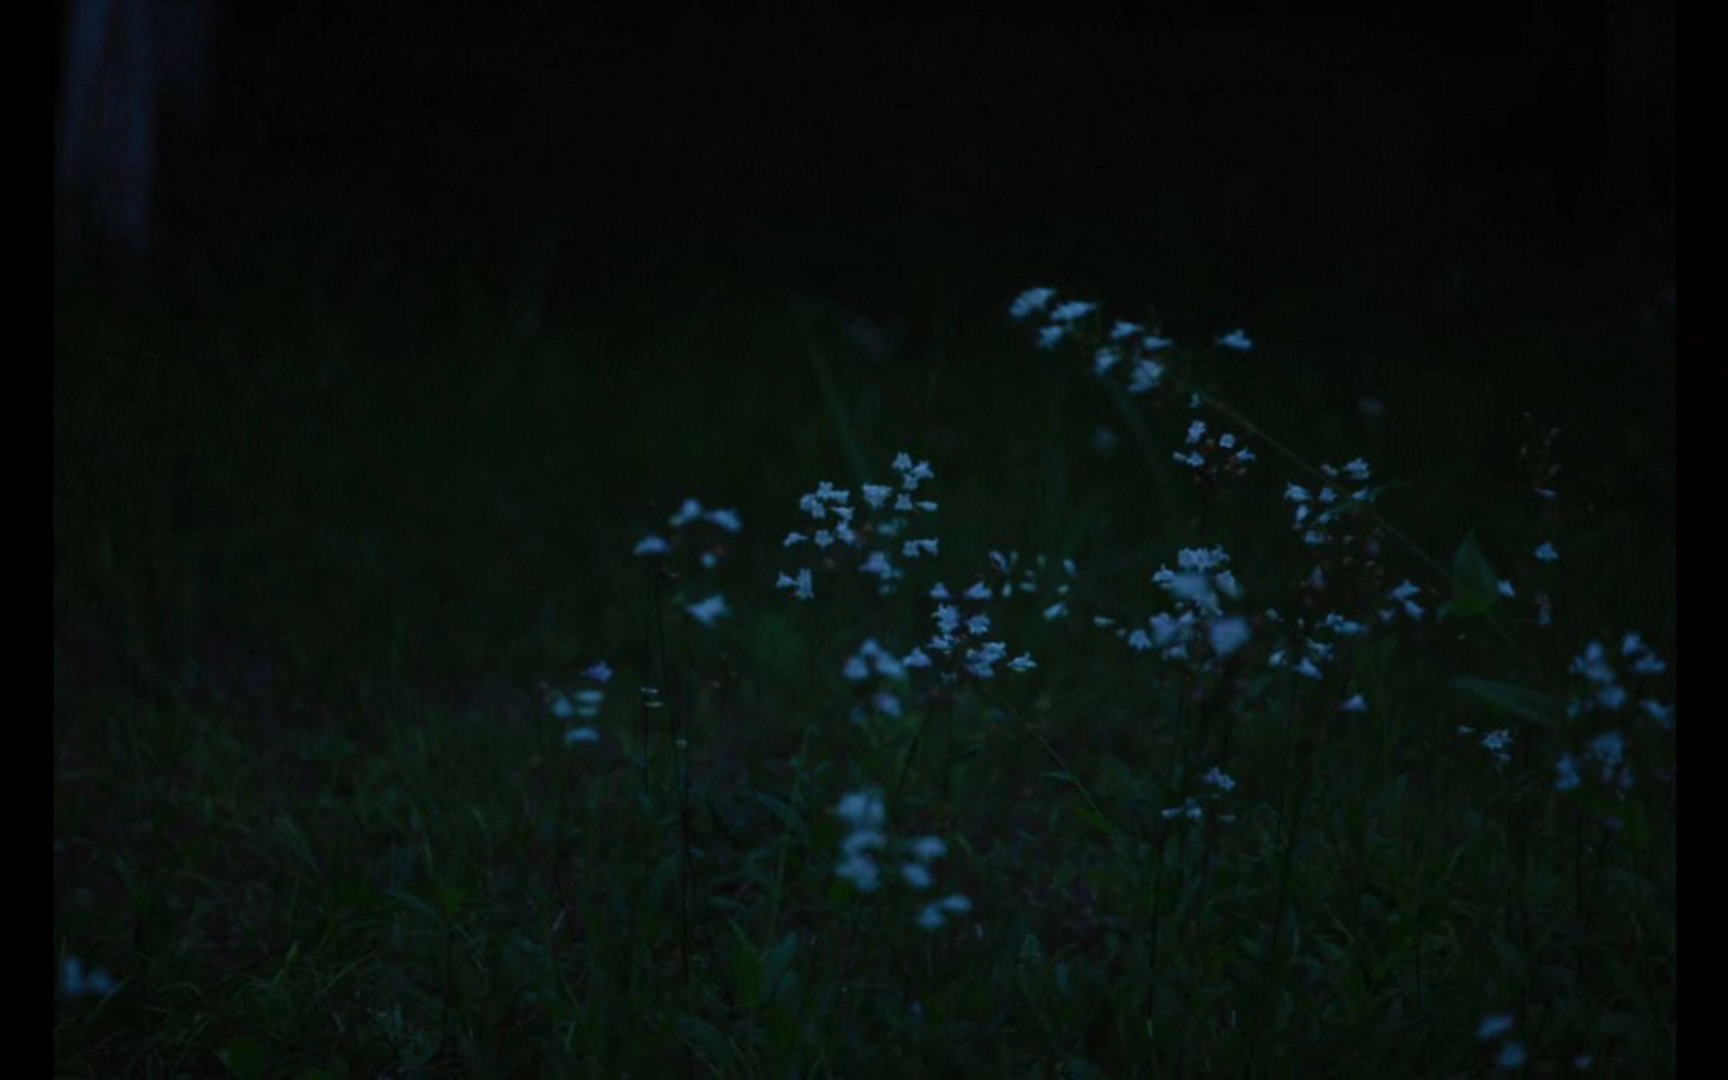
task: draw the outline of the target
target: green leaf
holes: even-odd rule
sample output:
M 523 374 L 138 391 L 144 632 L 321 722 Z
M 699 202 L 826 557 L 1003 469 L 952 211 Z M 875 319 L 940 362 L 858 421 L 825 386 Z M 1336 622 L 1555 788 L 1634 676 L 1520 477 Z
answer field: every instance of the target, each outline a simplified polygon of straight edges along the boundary
M 238 1080 L 261 1080 L 265 1075 L 268 1059 L 267 1053 L 257 1041 L 246 1035 L 240 1035 L 229 1041 L 219 1056 L 230 1071 Z
M 694 1016 L 680 1015 L 677 1019 L 678 1032 L 681 1039 L 717 1069 L 723 1069 L 728 1063 L 731 1056 L 728 1042 L 719 1029 L 709 1022 Z
M 746 1008 L 755 1009 L 763 999 L 764 984 L 762 959 L 754 945 L 750 942 L 742 928 L 733 920 L 727 920 L 735 939 L 728 946 L 727 950 L 734 983 Z
M 1484 614 L 1491 610 L 1498 601 L 1498 578 L 1489 565 L 1472 530 L 1463 541 L 1454 557 L 1453 576 L 1454 591 L 1450 610 L 1461 616 Z
M 797 836 L 802 836 L 805 831 L 804 822 L 796 812 L 785 802 L 771 795 L 761 792 L 753 792 L 755 798 L 781 822 L 789 832 Z
M 1075 809 L 1076 816 L 1105 836 L 1114 836 L 1114 830 L 1109 821 L 1104 818 L 1089 806 L 1080 806 Z
M 1449 683 L 1453 688 L 1479 698 L 1495 710 L 1547 727 L 1558 727 L 1554 717 L 1556 701 L 1548 695 L 1513 684 L 1469 676 L 1451 678 Z
M 384 894 L 395 900 L 403 906 L 420 913 L 435 921 L 442 921 L 440 914 L 433 906 L 423 899 L 405 891 L 389 889 L 383 890 Z
M 798 940 L 796 932 L 789 932 L 763 956 L 764 984 L 767 996 L 771 999 L 777 996 L 783 980 L 788 973 L 796 951 Z

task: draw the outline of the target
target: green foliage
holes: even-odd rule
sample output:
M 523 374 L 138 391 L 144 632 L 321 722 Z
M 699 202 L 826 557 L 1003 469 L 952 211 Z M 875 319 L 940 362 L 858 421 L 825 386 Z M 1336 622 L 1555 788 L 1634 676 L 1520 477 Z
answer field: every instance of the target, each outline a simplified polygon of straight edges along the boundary
M 772 304 L 711 304 L 644 338 L 617 329 L 491 340 L 473 307 L 460 335 L 433 327 L 386 352 L 366 327 L 314 312 L 297 323 L 236 286 L 232 317 L 166 319 L 122 306 L 56 308 L 55 499 L 55 956 L 99 960 L 121 983 L 111 998 L 64 997 L 56 1005 L 56 1075 L 1453 1075 L 1485 1067 L 1475 1035 L 1486 1013 L 1512 1010 L 1531 1057 L 1638 1076 L 1673 1070 L 1675 855 L 1671 738 L 1628 738 L 1638 784 L 1555 792 L 1555 762 L 1608 723 L 1566 715 L 1567 664 L 1589 637 L 1631 624 L 1673 644 L 1672 521 L 1639 524 L 1568 546 L 1568 563 L 1500 569 L 1520 580 L 1508 601 L 1473 530 L 1446 571 L 1420 553 L 1462 523 L 1523 544 L 1529 499 L 1490 496 L 1452 402 L 1413 376 L 1390 375 L 1403 430 L 1373 432 L 1308 389 L 1270 390 L 1277 364 L 1252 378 L 1196 372 L 1303 459 L 1342 460 L 1376 439 L 1405 483 L 1373 507 L 1410 525 L 1379 557 L 1450 609 L 1375 638 L 1311 683 L 1257 660 L 1239 679 L 1142 658 L 1081 621 L 1041 622 L 1035 606 L 1003 619 L 1037 657 L 1038 669 L 851 723 L 855 689 L 839 677 L 862 637 L 928 634 L 928 614 L 839 584 L 799 605 L 767 584 L 785 567 L 780 540 L 816 479 L 880 482 L 887 456 L 904 447 L 937 465 L 944 550 L 973 560 L 998 546 L 1075 557 L 1074 605 L 1139 623 L 1157 601 L 1147 578 L 1178 546 L 1224 543 L 1252 606 L 1293 610 L 1283 589 L 1309 571 L 1299 540 L 1286 530 L 1277 460 L 1223 492 L 1196 492 L 1167 452 L 1187 414 L 1135 420 L 1162 459 L 1096 458 L 1089 437 L 1097 422 L 1123 422 L 1078 364 L 1002 339 L 998 311 L 945 311 L 933 322 L 977 326 L 968 345 L 914 341 L 868 365 L 806 317 Z M 689 494 L 740 507 L 747 538 L 722 571 L 738 616 L 710 633 L 679 617 L 670 588 L 625 553 Z M 933 896 L 857 892 L 834 873 L 844 829 L 832 809 L 847 792 L 880 788 L 891 829 L 946 840 Z M 600 719 L 601 742 L 567 747 L 539 692 L 600 657 L 621 670 Z M 965 893 L 972 909 L 931 932 L 915 925 L 916 900 Z M 1457 729 L 1505 726 L 1514 734 L 1507 763 Z M 1554 594 L 1555 627 L 1537 627 L 1527 601 L 1537 586 Z M 1617 576 L 1615 598 L 1570 583 Z M 1224 767 L 1236 789 L 1211 793 L 1207 769 Z M 657 685 L 664 707 L 648 709 L 635 688 Z

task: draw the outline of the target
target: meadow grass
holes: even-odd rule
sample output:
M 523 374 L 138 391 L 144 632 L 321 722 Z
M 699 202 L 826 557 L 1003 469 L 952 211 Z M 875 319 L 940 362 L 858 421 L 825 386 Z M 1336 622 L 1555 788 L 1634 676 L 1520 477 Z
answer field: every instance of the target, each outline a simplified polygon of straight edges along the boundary
M 1288 351 L 1249 324 L 1250 349 L 1217 344 L 1227 324 L 1149 351 L 1155 313 L 1059 310 L 1067 292 L 1012 320 L 1008 303 L 932 305 L 888 355 L 863 356 L 822 303 L 714 293 L 676 309 L 513 336 L 509 302 L 475 283 L 415 280 L 381 286 L 196 283 L 167 305 L 59 296 L 55 338 L 55 1066 L 57 1075 L 1003 1076 L 1665 1074 L 1675 1071 L 1674 563 L 1671 339 L 1664 332 L 1478 326 L 1474 354 L 1354 328 Z

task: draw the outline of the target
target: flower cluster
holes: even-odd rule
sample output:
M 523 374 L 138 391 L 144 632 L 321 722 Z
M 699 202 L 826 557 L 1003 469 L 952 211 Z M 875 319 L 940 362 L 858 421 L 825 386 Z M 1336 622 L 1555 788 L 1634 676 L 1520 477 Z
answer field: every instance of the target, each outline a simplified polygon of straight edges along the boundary
M 1292 623 L 1300 643 L 1272 653 L 1273 667 L 1289 665 L 1296 674 L 1315 680 L 1322 679 L 1322 666 L 1333 660 L 1338 649 L 1354 646 L 1376 623 L 1391 624 L 1403 619 L 1419 623 L 1427 612 L 1417 598 L 1423 590 L 1408 579 L 1387 590 L 1385 569 L 1380 561 L 1383 531 L 1370 523 L 1364 511 L 1379 492 L 1367 485 L 1373 475 L 1368 462 L 1359 458 L 1340 466 L 1322 464 L 1319 469 L 1327 482 L 1312 488 L 1287 482 L 1282 500 L 1292 505 L 1292 527 L 1316 559 L 1307 576 L 1297 586 L 1297 611 Z M 1366 705 L 1360 694 L 1353 694 L 1338 706 L 1345 712 L 1366 712 Z M 1270 621 L 1280 621 L 1275 611 L 1266 613 Z
M 1478 1026 L 1477 1035 L 1478 1041 L 1486 1044 L 1496 1042 L 1500 1044 L 1493 1063 L 1501 1069 L 1512 1070 L 1522 1068 L 1526 1060 L 1526 1054 L 1523 1045 L 1517 1040 L 1507 1038 L 1516 1023 L 1512 1014 L 1492 1014 L 1485 1017 Z
M 1152 615 L 1144 627 L 1127 628 L 1115 626 L 1114 619 L 1094 617 L 1094 625 L 1110 628 L 1135 652 L 1157 651 L 1164 660 L 1192 662 L 1205 667 L 1238 651 L 1253 635 L 1246 618 L 1225 614 L 1219 598 L 1239 599 L 1242 590 L 1228 566 L 1230 557 L 1222 546 L 1178 550 L 1176 570 L 1163 565 L 1152 575 L 1151 582 L 1158 585 L 1177 603 L 1173 609 Z
M 1174 346 L 1176 342 L 1138 323 L 1117 319 L 1092 353 L 1092 371 L 1097 378 L 1122 377 L 1127 394 L 1138 396 L 1156 391 L 1162 385 L 1167 368 L 1157 355 Z M 1075 334 L 1078 321 L 1098 310 L 1095 302 L 1067 301 L 1052 306 L 1056 290 L 1040 286 L 1023 291 L 1009 307 L 1010 317 L 1018 322 L 1030 319 L 1034 314 L 1044 313 L 1046 322 L 1038 331 L 1038 347 L 1049 350 Z M 1255 346 L 1244 330 L 1237 328 L 1215 338 L 1215 346 L 1232 351 L 1247 352 Z M 1252 459 L 1251 453 L 1239 459 L 1228 457 L 1238 469 Z M 1233 448 L 1227 442 L 1220 449 L 1227 452 Z
M 881 887 L 883 878 L 879 857 L 892 846 L 886 831 L 886 812 L 880 792 L 872 789 L 845 794 L 833 811 L 850 830 L 841 842 L 841 857 L 836 873 L 862 892 L 873 892 Z M 900 851 L 899 880 L 915 891 L 929 890 L 934 884 L 933 863 L 947 855 L 947 845 L 938 836 L 922 836 L 894 845 Z M 970 901 L 964 895 L 954 894 L 924 905 L 916 919 L 918 926 L 932 930 L 943 924 L 947 913 L 962 913 L 970 909 Z
M 1047 312 L 1047 323 L 1039 332 L 1039 343 L 1042 348 L 1053 348 L 1070 332 L 1077 321 L 1095 311 L 1098 305 L 1090 302 L 1068 301 L 1051 308 L 1050 304 L 1055 296 L 1055 289 L 1039 287 L 1025 290 L 1010 306 L 1010 317 L 1022 321 L 1037 312 Z
M 706 509 L 698 499 L 687 498 L 668 520 L 671 539 L 656 532 L 645 535 L 632 550 L 632 556 L 664 559 L 683 549 L 694 549 L 697 563 L 702 571 L 715 570 L 729 550 L 732 538 L 741 531 L 741 518 L 734 509 Z M 703 627 L 711 629 L 721 619 L 730 615 L 731 610 L 721 592 L 713 592 L 704 599 L 683 603 L 684 611 Z
M 118 984 L 104 968 L 91 968 L 87 971 L 82 960 L 76 956 L 67 956 L 62 960 L 59 985 L 60 993 L 67 998 L 91 997 L 108 998 L 118 991 Z
M 1252 451 L 1240 443 L 1236 436 L 1227 432 L 1209 433 L 1205 421 L 1196 419 L 1190 423 L 1185 439 L 1186 449 L 1173 452 L 1174 460 L 1195 472 L 1198 479 L 1214 485 L 1224 479 L 1239 477 L 1245 473 L 1248 465 L 1256 459 Z
M 879 594 L 890 595 L 906 572 L 897 560 L 912 561 L 935 556 L 939 550 L 938 538 L 905 536 L 915 514 L 936 512 L 938 503 L 917 497 L 919 487 L 935 476 L 927 461 L 913 462 L 909 454 L 901 452 L 890 465 L 899 478 L 898 486 L 865 484 L 860 488 L 865 521 L 855 522 L 860 507 L 852 502 L 850 489 L 838 489 L 826 480 L 800 499 L 800 510 L 814 522 L 810 532 L 790 531 L 783 541 L 785 549 L 808 545 L 818 551 L 828 567 L 834 566 L 834 552 L 841 548 L 852 549 L 858 556 L 857 571 L 877 578 Z M 780 572 L 775 587 L 790 590 L 798 600 L 814 599 L 813 574 L 808 566 L 791 573 Z
M 580 677 L 595 685 L 572 691 L 556 689 L 544 684 L 541 689 L 549 710 L 555 718 L 565 721 L 576 720 L 592 720 L 599 717 L 605 698 L 604 686 L 612 678 L 613 670 L 602 660 L 583 671 Z M 565 734 L 566 745 L 574 745 L 599 742 L 598 729 L 588 725 L 570 727 Z
M 851 718 L 854 723 L 864 723 L 868 711 L 892 717 L 904 715 L 904 705 L 898 687 L 906 681 L 910 670 L 932 667 L 932 661 L 921 649 L 915 648 L 905 655 L 897 657 L 879 645 L 875 638 L 867 638 L 856 651 L 844 660 L 842 670 L 844 677 L 860 689 L 865 701 L 855 708 Z
M 1351 534 L 1338 532 L 1338 527 L 1347 523 L 1359 507 L 1373 501 L 1378 492 L 1365 486 L 1342 491 L 1346 481 L 1353 484 L 1364 485 L 1371 479 L 1371 470 L 1366 461 L 1358 458 L 1341 467 L 1324 464 L 1320 466 L 1322 473 L 1337 484 L 1322 484 L 1314 493 L 1295 483 L 1287 483 L 1283 498 L 1294 505 L 1293 526 L 1302 536 L 1303 543 L 1311 547 L 1321 547 L 1349 541 Z
M 1628 690 L 1609 650 L 1598 641 L 1590 641 L 1570 665 L 1570 672 L 1581 684 L 1580 693 L 1572 699 L 1567 708 L 1568 717 L 1575 720 L 1597 714 L 1618 715 L 1637 698 L 1635 717 L 1642 717 L 1664 731 L 1673 731 L 1674 706 L 1662 704 L 1649 690 L 1650 681 L 1667 671 L 1667 664 L 1654 653 L 1637 633 L 1626 633 L 1622 639 L 1617 658 L 1634 681 L 1635 690 Z M 1626 757 L 1626 740 L 1622 731 L 1616 728 L 1600 732 L 1586 743 L 1580 755 L 1564 752 L 1556 763 L 1556 790 L 1572 791 L 1582 783 L 1581 767 L 1593 769 L 1603 787 L 1621 791 L 1631 788 L 1636 780 Z
M 1028 652 L 1007 661 L 1009 649 L 1005 642 L 991 639 L 993 620 L 983 608 L 996 594 L 981 578 L 957 596 L 939 581 L 930 592 L 930 598 L 937 603 L 931 615 L 936 624 L 936 630 L 924 647 L 945 656 L 958 658 L 964 671 L 973 678 L 984 680 L 993 678 L 995 665 L 1006 661 L 1006 665 L 1017 672 L 1027 672 L 1037 666 Z M 1001 586 L 1012 591 L 1011 582 Z
M 1202 785 L 1213 790 L 1200 797 L 1187 797 L 1180 806 L 1167 808 L 1160 811 L 1161 816 L 1168 821 L 1183 818 L 1196 823 L 1201 822 L 1205 816 L 1204 799 L 1221 800 L 1237 786 L 1234 779 L 1217 766 L 1212 766 L 1202 777 Z M 1216 820 L 1231 825 L 1236 819 L 1235 814 L 1218 814 Z
M 1512 762 L 1509 750 L 1515 740 L 1511 729 L 1501 728 L 1484 733 L 1478 743 L 1481 749 L 1487 752 L 1493 759 L 1497 768 L 1504 768 Z M 1477 729 L 1468 725 L 1459 725 L 1456 730 L 1458 736 L 1471 737 L 1477 733 Z
M 671 540 L 657 533 L 648 533 L 633 548 L 632 555 L 637 557 L 662 556 L 672 553 L 677 541 L 690 534 L 692 527 L 699 524 L 707 526 L 721 534 L 735 535 L 741 531 L 741 519 L 735 509 L 705 509 L 698 499 L 687 498 L 668 520 L 668 525 L 673 531 Z M 709 542 L 695 541 L 699 547 L 698 560 L 704 569 L 713 569 L 726 552 L 726 547 L 711 538 Z

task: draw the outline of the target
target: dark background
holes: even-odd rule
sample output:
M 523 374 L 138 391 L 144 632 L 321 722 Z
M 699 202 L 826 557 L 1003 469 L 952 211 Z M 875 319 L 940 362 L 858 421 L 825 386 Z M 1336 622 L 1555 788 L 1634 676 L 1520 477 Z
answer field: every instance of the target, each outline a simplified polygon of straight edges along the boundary
M 1357 399 L 1406 382 L 1374 450 L 1406 473 L 1445 467 L 1448 497 L 1414 501 L 1403 518 L 1450 549 L 1464 509 L 1515 456 L 1525 410 L 1567 428 L 1571 475 L 1609 477 L 1599 500 L 1642 530 L 1672 530 L 1675 90 L 1673 4 L 1544 3 L 1347 9 L 1243 4 L 886 6 L 851 4 L 213 4 L 201 72 L 163 71 L 155 244 L 139 258 L 92 244 L 56 262 L 56 622 L 65 636 L 97 610 L 105 651 L 152 651 L 166 670 L 218 625 L 293 636 L 364 671 L 393 649 L 393 625 L 474 626 L 460 664 L 429 634 L 414 669 L 496 668 L 504 639 L 536 623 L 548 591 L 580 623 L 644 523 L 681 491 L 772 507 L 842 464 L 799 349 L 720 340 L 694 313 L 740 311 L 759 336 L 800 296 L 910 327 L 898 366 L 840 373 L 862 410 L 898 420 L 879 437 L 1004 476 L 996 447 L 1019 445 L 1012 416 L 1050 395 L 1003 316 L 1015 293 L 1045 283 L 1132 316 L 1153 302 L 1167 332 L 1192 343 L 1241 325 L 1263 344 L 1260 421 L 1349 457 L 1361 451 Z M 1085 488 L 1091 415 L 1074 413 L 1068 491 Z M 985 484 L 981 513 L 1007 512 Z
M 1361 287 L 1395 289 L 1411 275 L 1468 272 L 1521 259 L 1568 261 L 1604 250 L 1660 268 L 1672 260 L 1674 73 L 1672 4 L 1543 3 L 1350 11 L 1262 4 L 867 5 L 770 3 L 211 5 L 210 72 L 193 130 L 173 126 L 185 105 L 167 101 L 158 208 L 164 236 L 214 251 L 302 229 L 283 220 L 289 201 L 312 206 L 355 245 L 363 232 L 385 249 L 427 244 L 416 260 L 476 259 L 493 274 L 548 266 L 559 308 L 599 289 L 635 296 L 679 282 L 869 292 L 891 307 L 936 280 L 991 296 L 1029 275 L 1123 275 L 1176 310 L 1207 302 L 1169 292 L 1202 261 L 1229 264 L 1220 303 L 1241 318 L 1273 308 L 1314 252 Z

